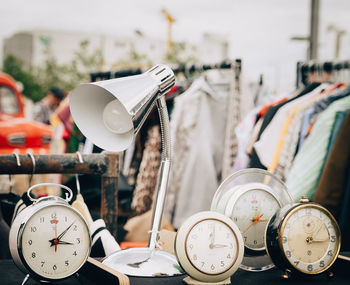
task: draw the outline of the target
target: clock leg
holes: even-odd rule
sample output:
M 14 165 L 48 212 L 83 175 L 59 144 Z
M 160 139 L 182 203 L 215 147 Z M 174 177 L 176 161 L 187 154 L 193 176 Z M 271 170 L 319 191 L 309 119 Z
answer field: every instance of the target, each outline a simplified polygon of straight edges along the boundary
M 283 279 L 287 279 L 291 278 L 291 270 L 288 269 L 287 268 L 282 276 Z
M 22 285 L 23 285 L 29 280 L 30 276 L 28 273 L 23 280 L 21 284 Z

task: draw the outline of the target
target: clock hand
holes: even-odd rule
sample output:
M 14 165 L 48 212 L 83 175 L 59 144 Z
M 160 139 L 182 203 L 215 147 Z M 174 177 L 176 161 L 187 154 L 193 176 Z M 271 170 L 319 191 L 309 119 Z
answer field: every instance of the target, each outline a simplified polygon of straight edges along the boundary
M 228 245 L 220 244 L 214 244 L 214 246 L 213 244 L 211 248 L 221 248 L 228 247 Z
M 59 236 L 56 238 L 59 240 L 62 238 L 71 227 L 75 222 L 74 220 Z
M 259 219 L 258 222 L 265 222 L 269 220 L 270 219 Z M 256 217 L 253 218 L 249 220 L 253 221 L 251 222 L 253 222 L 258 218 Z
M 75 244 L 68 242 L 59 240 L 58 243 L 59 244 L 73 245 Z
M 57 223 L 55 223 L 55 237 L 57 238 L 54 239 L 55 253 L 57 250 L 57 245 L 58 241 L 57 236 Z
M 242 235 L 243 234 L 246 232 L 254 225 L 258 222 L 259 222 L 259 221 L 264 214 L 262 214 L 256 218 L 247 228 L 242 231 Z

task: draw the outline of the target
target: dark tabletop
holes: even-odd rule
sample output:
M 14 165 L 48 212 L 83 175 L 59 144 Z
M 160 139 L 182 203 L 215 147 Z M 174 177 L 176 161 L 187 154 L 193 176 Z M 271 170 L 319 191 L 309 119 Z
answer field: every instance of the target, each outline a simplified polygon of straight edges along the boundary
M 278 284 L 291 285 L 295 284 L 306 285 L 316 285 L 330 284 L 334 285 L 345 284 L 350 284 L 350 262 L 346 262 L 338 259 L 331 270 L 335 273 L 333 278 L 329 278 L 328 275 L 324 274 L 310 278 L 302 279 L 292 279 L 286 280 L 281 278 L 282 271 L 275 268 L 262 272 L 250 272 L 239 269 L 231 278 L 231 283 L 241 285 L 259 285 Z M 25 275 L 15 265 L 12 260 L 0 260 L 0 285 L 21 284 Z M 101 284 L 105 285 L 110 284 L 116 284 L 115 279 L 113 283 L 110 278 L 99 277 L 97 278 L 98 282 L 92 281 L 91 274 L 86 274 L 86 270 L 83 268 L 80 272 L 78 277 L 71 277 L 57 283 L 57 284 L 68 285 L 80 285 Z M 186 275 L 170 277 L 148 277 L 144 278 L 140 277 L 130 277 L 130 284 L 134 285 L 161 284 L 165 284 L 170 285 L 174 284 L 184 285 L 183 279 Z M 31 279 L 26 284 L 30 285 L 39 283 Z

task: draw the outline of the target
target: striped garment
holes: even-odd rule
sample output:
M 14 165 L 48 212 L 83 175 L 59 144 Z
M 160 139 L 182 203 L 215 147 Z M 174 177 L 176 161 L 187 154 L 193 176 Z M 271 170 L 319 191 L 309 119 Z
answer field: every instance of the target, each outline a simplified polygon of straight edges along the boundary
M 295 201 L 298 201 L 302 195 L 307 195 L 311 201 L 316 189 L 325 163 L 329 152 L 331 138 L 337 115 L 337 113 L 346 111 L 350 109 L 350 96 L 346 97 L 338 100 L 333 103 L 323 112 L 319 116 L 309 136 L 305 141 L 302 147 L 296 156 L 294 160 L 286 181 L 286 184 Z

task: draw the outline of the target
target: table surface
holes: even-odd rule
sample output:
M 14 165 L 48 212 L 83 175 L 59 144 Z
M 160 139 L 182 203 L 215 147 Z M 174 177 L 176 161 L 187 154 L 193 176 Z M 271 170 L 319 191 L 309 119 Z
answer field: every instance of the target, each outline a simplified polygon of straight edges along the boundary
M 275 268 L 262 272 L 250 272 L 239 269 L 231 278 L 231 284 L 250 285 L 258 285 L 278 284 L 291 285 L 295 284 L 306 285 L 316 285 L 330 284 L 335 285 L 346 284 L 350 284 L 350 263 L 348 262 L 337 260 L 333 268 L 335 275 L 332 279 L 325 274 L 304 279 L 292 279 L 286 280 L 281 278 L 282 271 Z M 0 260 L 0 284 L 4 285 L 21 284 L 25 275 L 15 265 L 12 260 Z M 165 284 L 170 285 L 175 284 L 184 285 L 183 279 L 187 275 L 180 275 L 182 276 L 168 277 L 130 277 L 130 285 L 153 284 Z M 67 285 L 86 285 L 99 284 L 103 283 L 103 285 L 112 284 L 109 279 L 103 280 L 99 279 L 99 282 L 95 283 L 88 278 L 81 272 L 80 274 L 80 278 L 72 277 L 56 283 L 58 284 Z M 38 283 L 31 278 L 26 284 L 30 285 Z

